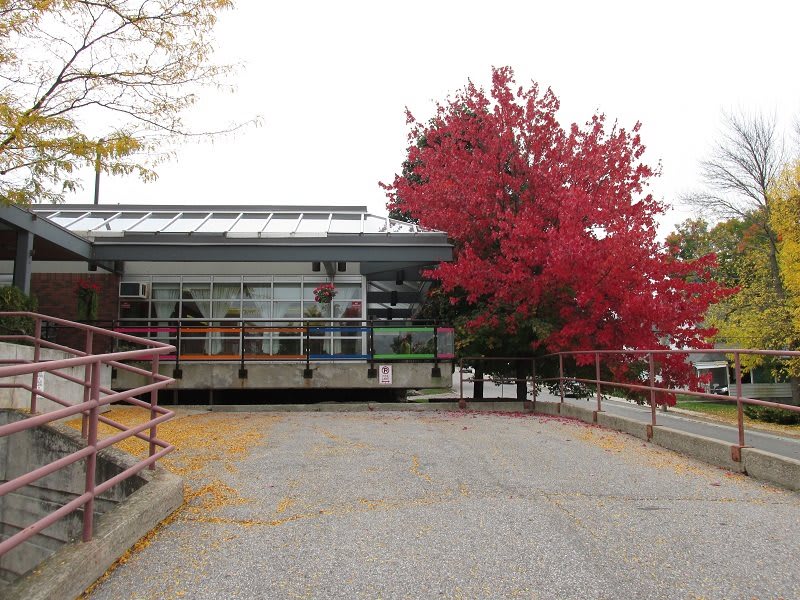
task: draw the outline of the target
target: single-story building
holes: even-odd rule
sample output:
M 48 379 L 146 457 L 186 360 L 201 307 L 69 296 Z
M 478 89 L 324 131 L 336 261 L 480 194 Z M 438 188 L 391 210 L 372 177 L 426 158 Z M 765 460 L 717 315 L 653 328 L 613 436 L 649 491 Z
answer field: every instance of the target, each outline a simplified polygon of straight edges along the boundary
M 28 208 L 0 206 L 0 281 L 37 296 L 40 312 L 64 318 L 95 321 L 102 326 L 171 343 L 178 349 L 161 370 L 176 377 L 175 390 L 228 390 L 384 390 L 401 396 L 406 389 L 450 386 L 454 340 L 450 324 L 414 321 L 414 317 L 430 286 L 423 272 L 452 257 L 452 246 L 445 233 L 369 213 L 364 206 L 242 206 L 38 205 Z M 121 375 L 113 383 L 120 390 L 133 384 Z M 319 287 L 331 284 L 335 293 L 329 300 Z

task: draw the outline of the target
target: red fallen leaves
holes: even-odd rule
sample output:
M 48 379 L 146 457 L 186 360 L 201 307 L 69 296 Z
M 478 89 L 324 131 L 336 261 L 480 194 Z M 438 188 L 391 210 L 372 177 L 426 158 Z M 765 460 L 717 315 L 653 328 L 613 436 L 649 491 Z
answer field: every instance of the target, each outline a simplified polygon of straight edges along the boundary
M 565 130 L 555 118 L 560 102 L 551 90 L 541 91 L 535 82 L 527 89 L 515 87 L 511 68 L 494 69 L 489 94 L 470 83 L 446 102 L 438 105 L 434 118 L 423 123 L 408 114 L 410 147 L 403 171 L 387 189 L 390 209 L 408 214 L 425 227 L 446 230 L 455 246 L 455 259 L 429 272 L 455 303 L 463 302 L 475 312 L 469 328 L 487 327 L 513 335 L 527 328 L 530 346 L 550 351 L 592 349 L 702 348 L 712 331 L 700 326 L 707 307 L 727 293 L 710 279 L 714 256 L 683 262 L 656 239 L 656 219 L 667 207 L 645 191 L 651 178 L 658 174 L 641 160 L 644 152 L 638 122 L 629 131 L 614 124 L 608 127 L 604 115 L 593 115 L 583 127 L 574 124 Z M 682 356 L 666 356 L 661 377 L 669 384 L 691 384 L 692 370 Z

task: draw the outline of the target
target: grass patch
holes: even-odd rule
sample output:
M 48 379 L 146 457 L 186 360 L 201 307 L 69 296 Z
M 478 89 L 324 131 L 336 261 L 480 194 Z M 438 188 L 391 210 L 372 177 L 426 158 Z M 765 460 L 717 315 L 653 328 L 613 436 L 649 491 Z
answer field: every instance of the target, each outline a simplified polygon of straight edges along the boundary
M 418 390 L 419 395 L 425 396 L 447 394 L 452 393 L 452 390 L 449 388 L 428 388 L 424 389 Z
M 698 412 L 715 416 L 721 416 L 736 419 L 737 415 L 737 407 L 735 402 L 726 402 L 691 400 L 678 400 L 676 404 L 676 408 Z
M 737 406 L 735 402 L 713 401 L 706 401 L 698 400 L 691 396 L 683 395 L 678 395 L 675 408 L 701 413 L 709 418 L 731 425 L 736 426 L 738 422 L 737 415 Z M 768 430 L 778 433 L 789 434 L 795 436 L 800 434 L 800 425 L 784 425 L 756 420 L 744 415 L 745 428 L 756 428 Z

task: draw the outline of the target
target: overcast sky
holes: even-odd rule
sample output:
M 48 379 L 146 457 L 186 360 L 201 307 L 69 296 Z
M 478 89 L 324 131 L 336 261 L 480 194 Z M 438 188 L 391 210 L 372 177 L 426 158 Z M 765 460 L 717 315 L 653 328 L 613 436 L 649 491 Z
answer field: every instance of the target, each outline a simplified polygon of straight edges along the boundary
M 800 109 L 797 42 L 800 3 L 783 1 L 557 2 L 386 1 L 382 2 L 273 2 L 238 0 L 235 10 L 224 13 L 217 29 L 218 61 L 244 63 L 232 81 L 238 90 L 233 94 L 207 94 L 188 118 L 199 130 L 260 115 L 263 125 L 238 133 L 234 138 L 180 146 L 174 161 L 159 168 L 160 180 L 144 185 L 131 178 L 102 179 L 100 203 L 203 204 L 309 204 L 366 205 L 372 212 L 385 213 L 385 197 L 377 181 L 389 182 L 400 168 L 407 142 L 404 108 L 423 120 L 433 114 L 434 104 L 471 80 L 488 85 L 492 65 L 513 67 L 519 85 L 535 80 L 543 87 L 550 86 L 561 100 L 561 124 L 584 123 L 597 110 L 627 128 L 641 120 L 647 163 L 662 164 L 663 174 L 653 187 L 655 195 L 674 205 L 678 194 L 697 186 L 698 161 L 708 152 L 719 129 L 722 110 L 756 110 L 775 115 L 788 134 Z M 93 182 L 89 178 L 80 196 L 70 202 L 92 202 Z M 664 229 L 688 215 L 679 211 L 665 219 Z

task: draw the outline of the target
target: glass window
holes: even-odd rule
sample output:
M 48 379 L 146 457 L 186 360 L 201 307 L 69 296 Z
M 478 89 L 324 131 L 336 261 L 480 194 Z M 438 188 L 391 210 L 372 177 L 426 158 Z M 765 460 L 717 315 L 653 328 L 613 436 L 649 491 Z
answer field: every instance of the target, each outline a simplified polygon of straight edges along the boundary
M 181 294 L 181 318 L 207 318 L 211 315 L 210 304 L 210 283 L 184 283 Z
M 333 314 L 334 318 L 352 318 L 357 319 L 362 318 L 362 303 L 361 298 L 362 290 L 360 284 L 343 284 L 336 286 L 337 292 L 333 304 Z
M 316 282 L 307 282 L 303 284 L 303 299 L 313 301 L 315 297 L 314 294 L 314 290 L 321 285 L 328 282 L 321 281 Z
M 303 316 L 308 319 L 320 318 L 323 319 L 329 319 L 331 314 L 331 307 L 330 303 L 323 303 L 305 302 L 304 305 Z M 327 323 L 321 323 L 322 326 Z
M 149 316 L 148 312 L 149 308 L 149 303 L 145 300 L 121 299 L 120 302 L 120 309 L 119 313 L 121 319 L 145 319 Z
M 155 282 L 152 285 L 152 316 L 163 319 L 174 318 L 179 318 L 180 284 L 176 282 L 163 283 Z
M 274 298 L 281 300 L 290 299 L 294 300 L 295 299 L 299 300 L 301 297 L 301 289 L 299 281 L 298 283 L 278 283 L 274 284 Z
M 271 304 L 269 301 L 255 302 L 246 300 L 242 302 L 242 318 L 248 321 L 258 322 L 271 319 Z
M 272 348 L 275 355 L 292 356 L 299 356 L 301 353 L 301 337 L 289 334 L 278 334 L 277 338 L 273 340 Z
M 228 300 L 241 297 L 241 283 L 223 283 L 215 282 L 213 292 L 213 300 Z
M 243 288 L 243 299 L 264 300 L 272 299 L 272 288 L 270 283 L 251 283 L 245 282 Z
M 288 302 L 290 301 L 276 301 L 273 305 L 274 319 L 299 319 L 301 316 L 301 303 L 298 301 Z
M 221 283 L 215 282 L 213 289 L 213 317 L 218 318 L 241 318 L 241 283 Z

